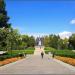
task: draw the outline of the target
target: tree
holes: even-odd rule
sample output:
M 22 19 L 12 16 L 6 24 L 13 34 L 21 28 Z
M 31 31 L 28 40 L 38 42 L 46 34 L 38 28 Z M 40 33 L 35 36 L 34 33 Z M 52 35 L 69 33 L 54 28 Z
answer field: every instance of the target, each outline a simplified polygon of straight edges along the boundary
M 0 29 L 0 50 L 7 50 L 7 39 L 8 29 L 7 31 L 4 29 Z
M 9 28 L 10 26 L 9 22 L 8 24 L 9 17 L 7 15 L 7 11 L 5 9 L 5 5 L 6 7 L 4 0 L 0 0 L 0 28 L 4 28 L 2 27 Z
M 50 37 L 46 36 L 44 38 L 44 46 L 49 47 L 49 38 Z
M 34 47 L 35 43 L 35 40 L 33 36 L 29 37 L 28 35 L 22 35 L 22 42 L 26 43 L 25 44 L 25 47 Z
M 29 42 L 28 40 L 29 47 L 34 47 L 35 45 L 35 39 L 32 35 L 30 38 L 29 36 Z
M 27 35 L 22 35 L 22 42 L 26 43 L 24 47 L 29 47 L 28 40 L 29 42 L 29 36 Z
M 58 49 L 63 49 L 61 50 L 65 49 L 68 49 L 68 39 L 66 38 L 64 39 L 59 39 L 58 42 Z
M 53 35 L 49 35 L 49 47 L 54 47 L 52 48 L 58 49 L 58 42 L 59 36 Z
M 69 48 L 71 49 L 75 49 L 75 34 L 71 34 L 73 35 L 69 38 Z
M 11 50 L 15 49 L 19 49 L 20 39 L 21 41 L 20 36 L 20 35 L 17 29 L 15 29 L 11 28 L 8 36 L 8 40 L 10 44 L 9 46 L 11 47 Z
M 66 38 L 64 39 L 63 40 L 64 49 L 68 49 L 68 39 Z
M 7 15 L 7 11 L 5 9 L 5 5 L 6 7 L 4 0 L 0 0 L 0 40 L 1 38 L 0 43 L 0 48 L 3 50 L 7 50 L 7 46 L 8 42 L 7 41 L 8 39 L 7 38 L 11 24 L 8 23 L 9 19 L 9 17 Z
M 62 39 L 58 39 L 58 50 L 63 49 L 63 40 Z

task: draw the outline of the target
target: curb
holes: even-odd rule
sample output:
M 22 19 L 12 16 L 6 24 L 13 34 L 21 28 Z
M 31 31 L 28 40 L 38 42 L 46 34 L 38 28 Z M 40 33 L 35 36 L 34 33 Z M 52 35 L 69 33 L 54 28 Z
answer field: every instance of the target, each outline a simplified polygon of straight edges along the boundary
M 69 64 L 59 60 L 55 59 L 53 59 L 54 61 L 58 63 L 71 70 L 75 71 L 75 67 Z

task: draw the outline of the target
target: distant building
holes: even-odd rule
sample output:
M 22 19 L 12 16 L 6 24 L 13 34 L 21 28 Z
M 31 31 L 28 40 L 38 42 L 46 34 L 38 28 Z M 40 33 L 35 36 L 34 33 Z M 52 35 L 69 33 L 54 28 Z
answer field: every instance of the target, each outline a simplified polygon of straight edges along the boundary
M 37 37 L 36 40 L 36 46 L 40 46 L 39 45 L 43 46 L 44 45 L 44 41 L 43 37 Z

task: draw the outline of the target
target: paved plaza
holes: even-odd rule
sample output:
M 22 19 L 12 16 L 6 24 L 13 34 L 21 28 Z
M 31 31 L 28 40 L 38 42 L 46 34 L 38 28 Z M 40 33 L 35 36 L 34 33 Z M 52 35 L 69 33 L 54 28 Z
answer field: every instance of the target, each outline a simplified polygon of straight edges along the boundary
M 34 55 L 29 55 L 25 58 L 16 62 L 10 64 L 0 67 L 0 74 L 60 74 L 58 75 L 63 74 L 65 75 L 66 74 L 70 75 L 68 74 L 72 75 L 70 74 L 75 74 L 75 70 L 72 69 L 68 67 L 63 64 L 62 64 L 59 62 L 58 62 L 54 59 L 45 54 L 43 60 L 41 57 L 39 53 L 41 52 L 38 52 L 38 54 L 34 52 Z

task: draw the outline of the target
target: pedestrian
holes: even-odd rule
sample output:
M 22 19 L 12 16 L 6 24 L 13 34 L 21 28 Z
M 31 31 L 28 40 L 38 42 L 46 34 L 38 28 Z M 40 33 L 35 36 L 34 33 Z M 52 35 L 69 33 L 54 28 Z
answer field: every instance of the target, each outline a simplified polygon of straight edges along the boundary
M 42 51 L 41 54 L 42 59 L 43 59 L 44 53 Z
M 40 48 L 41 50 L 41 45 Z
M 27 54 L 25 52 L 24 56 L 25 58 Z
M 52 56 L 54 59 L 55 55 L 55 52 L 53 52 Z

